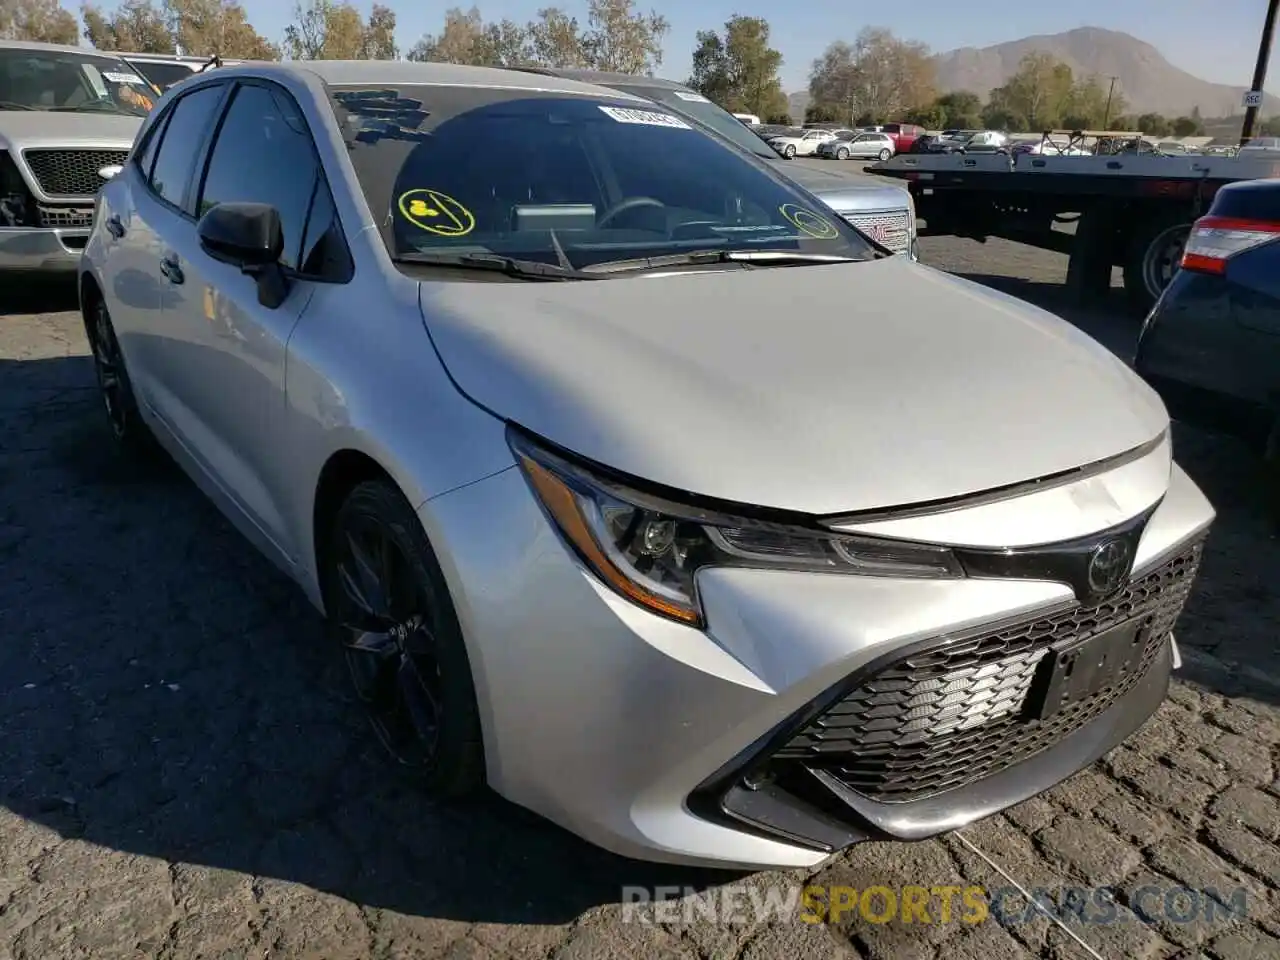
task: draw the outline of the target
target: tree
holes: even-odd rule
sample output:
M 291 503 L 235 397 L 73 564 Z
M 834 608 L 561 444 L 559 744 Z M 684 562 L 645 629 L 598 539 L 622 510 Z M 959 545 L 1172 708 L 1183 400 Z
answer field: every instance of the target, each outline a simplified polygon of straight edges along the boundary
M 331 0 L 307 0 L 307 7 L 297 2 L 294 9 L 295 23 L 285 28 L 284 49 L 290 59 L 303 60 L 332 59 L 344 60 L 367 59 L 394 59 L 398 53 L 394 38 L 396 18 L 394 12 L 385 6 L 374 5 L 367 23 L 353 4 Z
M 276 60 L 280 58 L 280 50 L 257 33 L 249 23 L 243 7 L 232 0 L 165 0 L 164 10 L 170 33 L 178 47 L 187 54 L 250 60 Z
M 86 3 L 80 8 L 84 26 L 84 37 L 96 48 L 101 50 L 169 54 L 174 54 L 176 43 L 167 23 L 165 9 L 156 7 L 148 0 L 127 0 L 107 17 L 99 7 Z
M 73 14 L 61 8 L 56 0 L 0 0 L 0 39 L 19 40 L 75 45 L 78 39 L 79 27 Z
M 1110 125 L 1111 121 L 1126 110 L 1127 105 L 1122 92 L 1111 88 L 1109 83 L 1104 85 L 1100 77 L 1092 75 L 1074 83 L 1069 94 L 1060 122 L 1065 129 L 1077 130 L 1100 129 Z
M 1069 106 L 1074 86 L 1071 68 L 1047 53 L 1036 51 L 1023 56 L 1015 73 L 1006 84 L 991 90 L 988 105 L 989 115 L 1002 114 L 1010 118 L 1023 119 L 1029 130 L 1039 131 L 1057 128 Z
M 663 59 L 662 42 L 671 27 L 666 18 L 652 10 L 646 14 L 634 11 L 635 0 L 588 0 L 588 28 L 581 38 L 586 60 L 597 70 L 650 76 Z
M 936 126 L 929 129 L 947 128 L 962 129 L 974 129 L 981 125 L 982 102 L 977 94 L 967 91 L 954 91 L 940 96 L 933 102 L 942 115 Z
M 1204 132 L 1204 126 L 1201 120 L 1188 116 L 1181 116 L 1172 121 L 1172 131 L 1174 136 L 1183 137 L 1201 136 Z
M 840 118 L 832 108 L 822 104 L 816 103 L 811 103 L 805 108 L 804 123 L 822 123 L 839 122 Z
M 569 16 L 562 9 L 552 7 L 540 9 L 527 28 L 527 34 L 533 58 L 536 62 L 547 66 L 567 68 L 579 68 L 590 66 L 577 19 Z
M 1156 137 L 1168 136 L 1172 131 L 1172 126 L 1169 120 L 1160 114 L 1152 113 L 1145 113 L 1136 118 L 1137 129 L 1145 134 Z
M 782 63 L 782 54 L 771 47 L 769 23 L 760 18 L 736 15 L 726 21 L 723 40 L 715 31 L 699 31 L 693 58 L 693 72 L 688 84 L 730 112 L 753 114 L 762 117 L 786 114 L 789 105 L 777 73 Z
M 464 12 L 461 8 L 452 8 L 446 12 L 444 26 L 440 34 L 424 36 L 407 55 L 412 60 L 443 62 L 489 66 L 517 66 L 530 62 L 533 58 L 526 29 L 508 19 L 496 24 L 485 24 L 477 7 Z
M 928 130 L 938 130 L 948 127 L 947 114 L 938 99 L 932 104 L 910 108 L 905 112 L 904 117 L 905 122 L 923 127 Z
M 918 43 L 898 40 L 890 31 L 880 28 L 865 28 L 852 44 L 837 40 L 813 63 L 809 87 L 812 100 L 833 111 L 845 122 L 854 117 L 868 117 L 877 122 L 898 118 L 910 107 L 929 102 L 934 94 L 934 74 L 927 48 Z

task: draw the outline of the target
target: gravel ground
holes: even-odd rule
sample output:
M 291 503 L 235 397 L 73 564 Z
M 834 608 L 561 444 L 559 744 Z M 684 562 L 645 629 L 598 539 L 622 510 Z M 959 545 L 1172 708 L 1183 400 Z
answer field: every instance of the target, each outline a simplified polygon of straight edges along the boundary
M 403 786 L 380 760 L 301 596 L 244 543 L 180 475 L 138 472 L 116 457 L 106 437 L 80 322 L 66 297 L 34 290 L 0 312 L 0 960 L 144 958 L 656 958 L 938 958 L 1210 956 L 1222 960 L 1280 957 L 1280 654 L 1277 647 L 1279 547 L 1263 517 L 1254 462 L 1233 443 L 1179 430 L 1177 454 L 1221 511 L 1197 590 L 1179 631 L 1186 664 L 1165 706 L 1140 733 L 1095 766 L 1045 795 L 948 838 L 913 845 L 862 845 L 808 875 L 776 873 L 736 879 L 653 867 L 613 859 L 493 798 L 464 809 L 433 806 Z M 1013 895 L 982 924 L 939 910 L 877 924 L 855 911 L 829 924 L 802 923 L 794 909 L 754 914 L 724 897 L 796 896 L 800 884 L 1007 888 L 1010 878 L 1061 903 L 1065 889 L 1105 885 L 1115 893 L 1104 922 L 1052 924 Z M 997 241 L 984 245 L 944 238 L 924 242 L 924 260 L 1055 308 L 1120 352 L 1130 349 L 1135 326 L 1117 310 L 1085 313 L 1061 306 L 1064 258 Z M 624 886 L 685 885 L 709 891 L 669 915 L 624 907 Z M 739 911 L 713 921 L 700 911 L 706 901 Z M 1205 910 L 1215 895 L 1232 909 Z

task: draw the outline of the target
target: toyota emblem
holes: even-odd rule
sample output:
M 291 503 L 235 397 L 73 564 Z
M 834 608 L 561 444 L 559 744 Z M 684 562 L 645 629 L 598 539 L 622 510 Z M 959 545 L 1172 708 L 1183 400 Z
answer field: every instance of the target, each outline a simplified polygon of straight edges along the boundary
M 1090 556 L 1087 569 L 1087 578 L 1090 589 L 1095 595 L 1106 596 L 1119 588 L 1129 572 L 1131 547 L 1127 541 L 1120 539 L 1113 539 L 1104 542 L 1095 547 Z

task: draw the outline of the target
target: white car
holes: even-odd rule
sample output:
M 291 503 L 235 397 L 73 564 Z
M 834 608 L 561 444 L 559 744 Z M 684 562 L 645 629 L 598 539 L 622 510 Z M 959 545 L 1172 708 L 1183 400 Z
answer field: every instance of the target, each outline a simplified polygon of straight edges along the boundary
M 772 138 L 769 142 L 780 154 L 789 159 L 799 156 L 811 156 L 815 154 L 821 144 L 835 138 L 837 131 L 823 130 L 810 130 L 797 137 L 788 136 Z

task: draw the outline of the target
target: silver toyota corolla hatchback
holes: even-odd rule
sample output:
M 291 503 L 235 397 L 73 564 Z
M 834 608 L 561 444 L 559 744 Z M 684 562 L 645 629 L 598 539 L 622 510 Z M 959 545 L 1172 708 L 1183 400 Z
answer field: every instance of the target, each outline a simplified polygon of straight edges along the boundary
M 128 450 L 164 447 L 242 531 L 298 583 L 326 617 L 379 739 L 431 791 L 457 796 L 485 785 L 610 850 L 648 859 L 738 867 L 807 866 L 863 838 L 918 839 L 955 828 L 1050 787 L 1136 731 L 1162 700 L 1177 656 L 1172 631 L 1193 580 L 1213 508 L 1172 460 L 1165 407 L 1117 358 L 1051 314 L 880 250 L 789 180 L 655 104 L 571 80 L 441 64 L 317 62 L 223 68 L 180 83 L 158 103 L 123 170 L 102 189 L 80 279 L 83 313 L 112 429 Z

